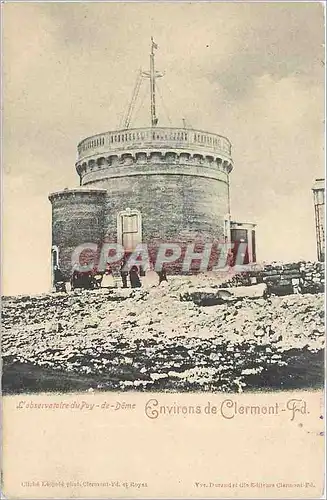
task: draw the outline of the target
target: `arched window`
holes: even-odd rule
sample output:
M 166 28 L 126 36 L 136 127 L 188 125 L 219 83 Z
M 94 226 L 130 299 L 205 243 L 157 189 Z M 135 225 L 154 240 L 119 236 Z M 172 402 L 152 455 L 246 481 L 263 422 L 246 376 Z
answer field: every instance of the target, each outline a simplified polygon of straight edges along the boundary
M 51 248 L 51 275 L 52 283 L 54 283 L 55 270 L 59 268 L 59 248 L 55 245 L 54 244 Z
M 57 246 L 55 244 L 51 249 L 52 267 L 53 269 L 56 265 L 58 268 L 59 264 L 59 250 Z

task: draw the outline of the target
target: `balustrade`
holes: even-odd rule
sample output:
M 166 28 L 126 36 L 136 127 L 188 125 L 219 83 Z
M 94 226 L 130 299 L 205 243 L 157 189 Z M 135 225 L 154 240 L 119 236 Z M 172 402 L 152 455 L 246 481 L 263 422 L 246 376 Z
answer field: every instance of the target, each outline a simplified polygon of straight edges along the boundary
M 108 153 L 131 149 L 138 149 L 144 147 L 182 149 L 186 149 L 200 152 L 201 150 L 230 157 L 231 153 L 231 144 L 229 140 L 222 136 L 215 134 L 191 129 L 169 128 L 155 127 L 157 128 L 144 128 L 123 130 L 108 132 L 87 138 L 80 142 L 78 146 L 78 161 L 95 154 Z

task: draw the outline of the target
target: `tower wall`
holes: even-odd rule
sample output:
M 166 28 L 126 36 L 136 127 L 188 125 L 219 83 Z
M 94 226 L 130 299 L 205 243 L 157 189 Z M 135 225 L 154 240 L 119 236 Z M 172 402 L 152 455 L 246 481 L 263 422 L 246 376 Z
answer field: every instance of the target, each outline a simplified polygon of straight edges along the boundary
M 63 191 L 50 195 L 53 211 L 53 247 L 58 247 L 60 267 L 64 273 L 71 274 L 72 253 L 79 245 L 89 242 L 101 246 L 104 241 L 123 243 L 129 238 L 128 248 L 135 247 L 135 241 L 157 247 L 160 242 L 194 243 L 196 239 L 206 242 L 222 241 L 226 235 L 226 222 L 229 218 L 229 174 L 233 168 L 230 142 L 222 136 L 194 130 L 157 128 L 140 129 L 110 132 L 85 139 L 79 144 L 76 169 L 80 178 L 81 189 Z M 138 228 L 135 234 L 124 229 L 130 222 Z
M 168 159 L 163 159 L 160 163 L 154 158 L 150 158 L 146 161 L 136 161 L 133 165 L 103 169 L 87 177 L 87 184 L 108 190 L 108 196 L 106 202 L 105 231 L 113 242 L 117 233 L 117 214 L 128 208 L 139 211 L 142 219 L 142 238 L 144 243 L 149 243 L 157 240 L 183 242 L 192 242 L 196 234 L 206 241 L 212 241 L 213 238 L 220 239 L 224 238 L 224 222 L 229 210 L 228 187 L 228 173 L 222 167 L 213 162 L 190 159 L 189 161 L 177 159 L 179 164 L 174 164 Z
M 66 190 L 51 194 L 49 198 L 52 204 L 52 251 L 58 252 L 58 265 L 67 278 L 71 276 L 72 268 L 72 255 L 75 249 L 81 244 L 90 242 L 97 244 L 101 244 L 103 237 L 103 222 L 105 215 L 105 202 L 106 190 L 84 189 L 77 189 L 75 190 Z

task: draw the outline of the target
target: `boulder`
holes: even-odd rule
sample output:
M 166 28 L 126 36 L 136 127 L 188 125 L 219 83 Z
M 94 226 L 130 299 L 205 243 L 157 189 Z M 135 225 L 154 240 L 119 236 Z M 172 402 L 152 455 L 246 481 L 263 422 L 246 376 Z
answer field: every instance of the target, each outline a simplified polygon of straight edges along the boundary
M 193 291 L 185 292 L 180 295 L 180 300 L 185 301 L 192 301 L 196 304 L 202 306 L 219 305 L 217 304 L 229 303 L 244 299 L 254 299 L 265 298 L 267 291 L 267 287 L 265 283 L 261 283 L 256 285 L 222 288 L 217 289 L 207 288 Z

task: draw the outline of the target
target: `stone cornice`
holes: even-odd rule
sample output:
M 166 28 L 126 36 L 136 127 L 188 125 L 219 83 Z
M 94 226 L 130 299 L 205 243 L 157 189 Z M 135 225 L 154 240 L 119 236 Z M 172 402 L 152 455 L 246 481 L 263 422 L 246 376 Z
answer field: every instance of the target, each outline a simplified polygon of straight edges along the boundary
M 131 175 L 151 175 L 162 173 L 180 175 L 193 175 L 208 176 L 210 170 L 210 177 L 216 178 L 220 173 L 229 174 L 233 167 L 232 160 L 224 156 L 215 157 L 211 155 L 205 155 L 196 153 L 169 151 L 138 151 L 134 154 L 130 153 L 124 153 L 117 155 L 94 157 L 87 161 L 77 162 L 76 168 L 84 186 L 90 179 L 100 179 Z
M 107 194 L 107 191 L 103 189 L 82 188 L 80 189 L 67 189 L 49 194 L 48 199 L 52 202 L 55 200 L 68 198 L 72 198 L 90 196 L 103 196 Z

